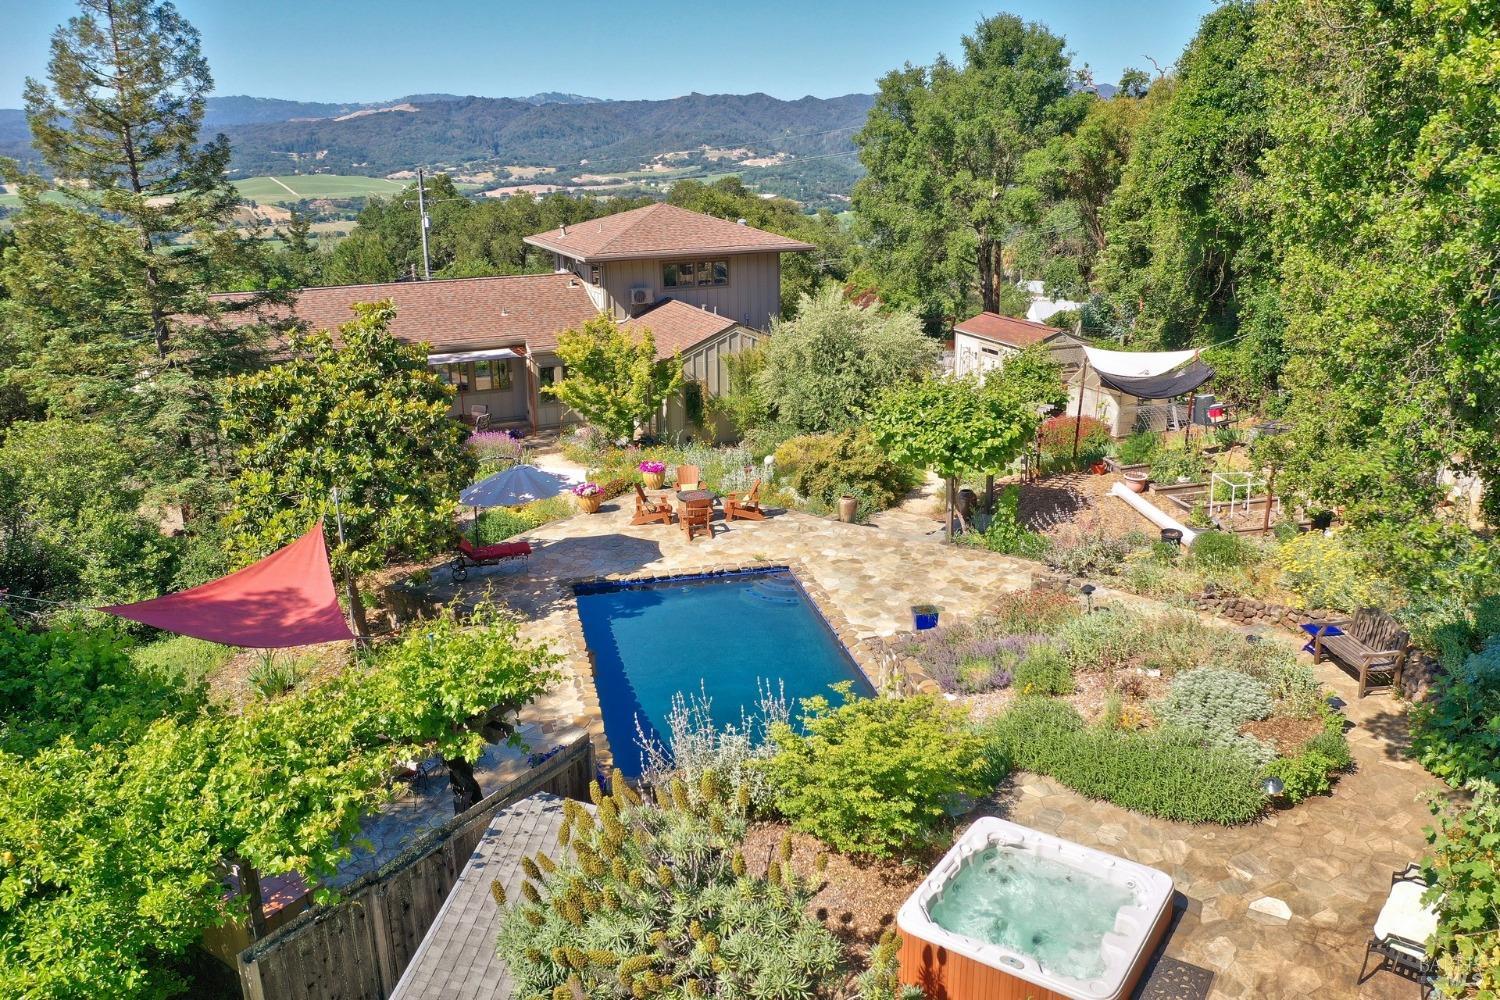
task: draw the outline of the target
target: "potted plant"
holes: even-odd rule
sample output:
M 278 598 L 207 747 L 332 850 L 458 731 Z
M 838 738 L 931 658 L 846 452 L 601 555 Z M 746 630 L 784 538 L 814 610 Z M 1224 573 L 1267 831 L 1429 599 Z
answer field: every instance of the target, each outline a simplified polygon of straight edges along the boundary
M 599 511 L 603 498 L 603 491 L 599 485 L 593 482 L 583 482 L 573 487 L 571 491 L 581 512 L 591 514 Z
M 1150 479 L 1149 471 L 1128 471 L 1123 474 L 1123 481 L 1132 492 L 1139 494 L 1145 493 Z
M 838 510 L 838 517 L 841 522 L 848 523 L 854 523 L 857 510 L 857 498 L 849 494 L 844 494 L 839 497 Z
M 648 489 L 657 490 L 662 488 L 664 484 L 666 467 L 664 462 L 652 460 L 646 460 L 639 463 L 638 468 L 642 476 L 643 485 Z
M 913 626 L 916 631 L 922 631 L 937 628 L 941 609 L 935 604 L 920 604 L 912 606 L 911 610 L 913 617 Z

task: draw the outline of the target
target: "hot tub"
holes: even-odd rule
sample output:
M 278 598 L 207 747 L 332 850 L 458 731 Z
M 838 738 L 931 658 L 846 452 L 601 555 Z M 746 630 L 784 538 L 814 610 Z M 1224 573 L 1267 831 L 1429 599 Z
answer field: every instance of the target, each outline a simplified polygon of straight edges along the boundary
M 902 938 L 900 973 L 903 983 L 918 985 L 934 1000 L 1112 1000 L 1128 997 L 1171 920 L 1172 880 L 1163 872 L 996 818 L 986 817 L 975 822 L 898 911 L 897 922 Z

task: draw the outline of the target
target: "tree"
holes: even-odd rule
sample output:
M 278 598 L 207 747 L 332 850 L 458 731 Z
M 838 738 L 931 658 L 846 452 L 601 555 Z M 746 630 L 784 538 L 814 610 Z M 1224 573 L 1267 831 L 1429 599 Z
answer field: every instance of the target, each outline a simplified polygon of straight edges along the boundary
M 1002 252 L 1013 230 L 1036 220 L 1042 195 L 1023 170 L 1027 156 L 1077 124 L 1093 95 L 1070 93 L 1070 69 L 1062 38 L 1010 14 L 982 20 L 963 41 L 965 62 L 960 67 L 941 57 L 929 68 L 908 66 L 885 75 L 865 127 L 854 137 L 868 173 L 854 188 L 857 229 L 866 244 L 867 260 L 888 302 L 915 307 L 930 321 L 965 310 L 976 282 L 983 308 L 998 312 L 1008 273 Z
M 1146 349 L 1166 349 L 1243 339 L 1241 350 L 1251 357 L 1262 381 L 1243 394 L 1254 399 L 1275 383 L 1280 365 L 1280 323 L 1268 232 L 1270 220 L 1256 189 L 1262 175 L 1259 160 L 1271 141 L 1263 72 L 1253 52 L 1257 5 L 1246 0 L 1223 4 L 1206 16 L 1172 75 L 1153 86 L 1140 105 L 1147 117 L 1136 129 L 1125 168 L 1103 214 L 1104 241 L 1097 276 L 1117 315 L 1125 318 L 1123 334 Z
M 842 429 L 856 422 L 875 396 L 886 387 L 918 376 L 935 368 L 940 349 L 937 341 L 923 334 L 919 320 L 912 312 L 865 309 L 851 302 L 835 287 L 827 287 L 815 297 L 803 297 L 794 318 L 774 320 L 756 375 L 761 395 L 774 410 L 775 420 L 794 432 L 806 433 Z
M 41 633 L 17 629 L 0 614 L 0 652 L 23 668 L 8 677 L 0 712 L 0 854 L 5 860 L 6 893 L 0 894 L 0 980 L 7 996 L 156 998 L 182 990 L 173 966 L 211 927 L 247 914 L 247 893 L 226 900 L 222 865 L 234 862 L 248 887 L 258 871 L 299 873 L 314 881 L 326 878 L 348 854 L 364 817 L 389 797 L 393 763 L 435 751 L 462 766 L 476 757 L 486 739 L 515 739 L 505 721 L 554 681 L 555 655 L 519 639 L 514 621 L 483 605 L 466 626 L 449 611 L 330 681 L 255 705 L 239 716 L 133 687 L 121 651 L 101 637 L 56 630 Z M 34 720 L 33 711 L 61 711 L 60 719 Z
M 952 517 L 957 480 L 966 473 L 999 471 L 1017 459 L 1033 439 L 1046 411 L 1067 401 L 1058 368 L 1036 347 L 1009 358 L 1003 368 L 987 374 L 986 380 L 930 375 L 919 381 L 896 386 L 879 398 L 867 423 L 872 434 L 896 463 L 937 471 L 947 481 L 948 537 L 952 539 Z
M 1420 0 L 1388 7 L 1347 0 L 1268 3 L 1258 24 L 1261 57 L 1268 69 L 1275 148 L 1266 156 L 1266 189 L 1273 209 L 1286 328 L 1291 449 L 1285 475 L 1287 487 L 1312 507 L 1340 510 L 1347 521 L 1378 535 L 1377 545 L 1405 575 L 1474 582 L 1487 577 L 1455 544 L 1472 545 L 1461 526 L 1446 526 L 1435 512 L 1444 495 L 1439 473 L 1446 468 L 1473 473 L 1483 482 L 1488 517 L 1500 515 L 1500 317 L 1495 308 L 1500 270 L 1494 235 L 1500 231 L 1500 162 L 1495 95 L 1494 6 L 1476 1 L 1438 4 Z
M 602 313 L 559 336 L 557 354 L 565 366 L 566 378 L 542 390 L 572 409 L 615 441 L 632 438 L 640 427 L 649 422 L 663 402 L 683 387 L 683 371 L 680 357 L 658 359 L 654 336 L 648 328 L 634 334 L 622 330 L 611 315 Z
M 425 347 L 398 342 L 388 331 L 395 307 L 388 301 L 355 305 L 355 319 L 340 328 L 337 342 L 327 331 L 295 336 L 291 359 L 266 370 L 229 379 L 224 390 L 223 434 L 234 445 L 238 474 L 230 488 L 231 505 L 225 520 L 232 552 L 246 563 L 294 540 L 321 517 L 330 536 L 338 519 L 343 527 L 329 554 L 334 571 L 343 577 L 350 614 L 359 635 L 368 634 L 355 575 L 382 566 L 390 557 L 417 558 L 432 554 L 451 539 L 458 493 L 470 482 L 476 466 L 461 425 L 449 415 L 451 392 L 427 366 Z
M 221 310 L 205 296 L 212 283 L 230 284 L 263 272 L 263 254 L 231 224 L 239 197 L 224 176 L 230 150 L 223 137 L 198 145 L 204 102 L 213 85 L 195 30 L 169 3 L 155 0 L 80 0 L 80 13 L 54 33 L 47 82 L 28 79 L 25 90 L 26 114 L 35 144 L 58 183 L 55 187 L 9 164 L 3 172 L 20 187 L 23 207 L 15 218 L 15 241 L 6 251 L 0 277 L 13 299 L 13 328 L 22 360 L 9 379 L 55 415 L 104 417 L 157 439 L 144 454 L 148 475 L 178 503 L 201 491 L 214 420 L 210 381 L 255 360 L 245 335 L 209 321 Z

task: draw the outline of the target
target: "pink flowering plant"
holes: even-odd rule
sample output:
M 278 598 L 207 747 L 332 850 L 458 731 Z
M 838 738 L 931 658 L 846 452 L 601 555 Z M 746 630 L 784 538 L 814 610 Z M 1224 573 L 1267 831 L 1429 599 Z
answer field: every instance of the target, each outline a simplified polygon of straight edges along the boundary
M 591 482 L 583 482 L 572 487 L 571 491 L 575 496 L 582 497 L 591 497 L 599 495 L 603 492 L 601 488 L 597 483 Z
M 666 466 L 664 462 L 652 460 L 646 460 L 639 463 L 638 468 L 640 472 L 650 474 L 665 474 Z

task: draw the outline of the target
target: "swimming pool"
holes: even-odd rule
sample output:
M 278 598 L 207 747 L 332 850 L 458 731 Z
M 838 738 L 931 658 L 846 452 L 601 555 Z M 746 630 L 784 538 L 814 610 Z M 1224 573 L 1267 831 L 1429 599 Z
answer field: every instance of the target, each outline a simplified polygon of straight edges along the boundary
M 857 695 L 870 696 L 875 691 L 788 568 L 776 568 L 700 576 L 576 586 L 577 606 L 585 640 L 595 659 L 595 682 L 607 737 L 617 765 L 627 777 L 639 777 L 643 763 L 636 736 L 637 718 L 646 734 L 664 742 L 673 694 L 707 694 L 716 724 L 738 723 L 742 710 L 753 711 L 758 703 L 758 681 L 784 687 L 786 700 L 795 708 L 799 699 L 821 694 L 837 699 L 828 686 L 847 680 Z

